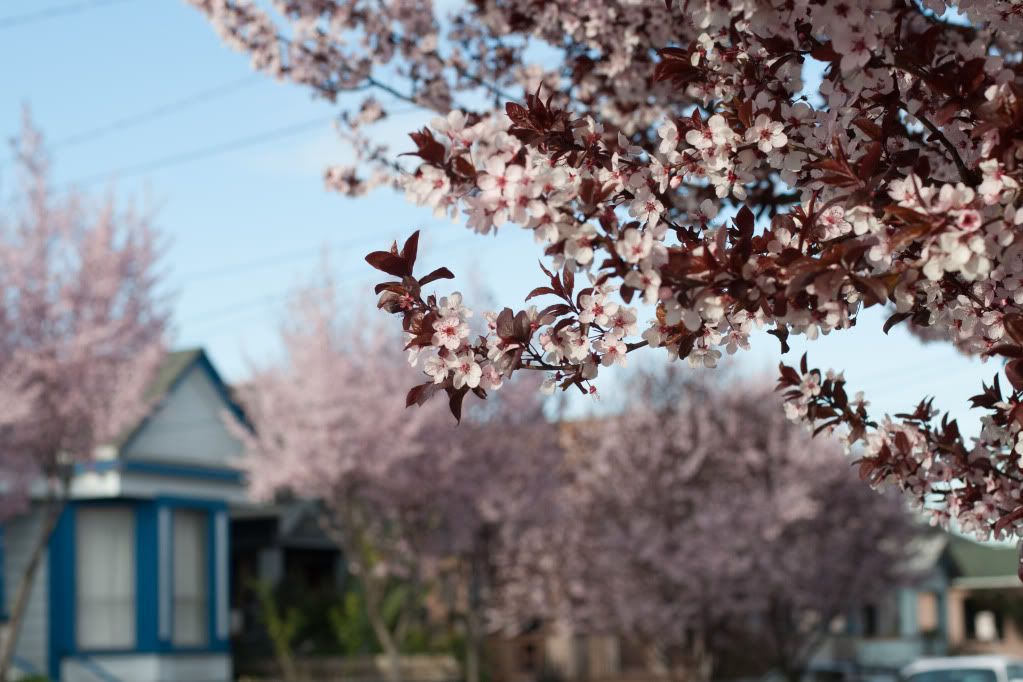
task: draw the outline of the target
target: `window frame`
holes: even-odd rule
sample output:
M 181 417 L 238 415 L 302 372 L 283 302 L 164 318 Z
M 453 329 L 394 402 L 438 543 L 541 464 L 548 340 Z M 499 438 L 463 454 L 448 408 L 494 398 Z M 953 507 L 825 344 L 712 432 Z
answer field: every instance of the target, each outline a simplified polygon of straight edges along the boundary
M 214 645 L 216 624 L 213 617 L 213 605 L 215 601 L 216 580 L 213 574 L 213 563 L 216 550 L 213 531 L 216 515 L 215 510 L 205 506 L 195 506 L 183 504 L 169 506 L 170 524 L 169 550 L 166 565 L 168 594 L 167 598 L 169 630 L 165 642 L 168 649 L 175 651 L 193 652 L 210 650 Z M 175 562 L 177 534 L 177 521 L 180 515 L 193 515 L 202 519 L 201 550 L 203 559 L 200 571 L 205 588 L 205 597 L 202 610 L 203 636 L 199 642 L 180 642 L 177 638 L 177 587 Z
M 72 624 L 74 648 L 80 652 L 99 653 L 132 652 L 138 650 L 139 644 L 138 620 L 140 584 L 138 572 L 139 544 L 139 521 L 137 513 L 137 507 L 127 500 L 113 500 L 76 505 L 73 536 L 74 548 L 72 553 L 74 561 L 73 598 L 74 619 Z M 82 517 L 92 512 L 110 512 L 115 511 L 125 513 L 131 521 L 129 534 L 131 547 L 130 570 L 132 581 L 130 624 L 130 642 L 109 644 L 110 645 L 82 643 L 81 618 L 86 609 L 81 601 L 83 592 L 82 585 L 84 563 L 81 559 L 82 543 Z

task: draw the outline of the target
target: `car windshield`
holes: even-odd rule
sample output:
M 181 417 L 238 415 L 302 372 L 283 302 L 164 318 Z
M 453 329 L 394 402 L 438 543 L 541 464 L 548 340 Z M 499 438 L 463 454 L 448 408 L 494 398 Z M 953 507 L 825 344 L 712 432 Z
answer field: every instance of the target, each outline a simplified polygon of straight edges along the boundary
M 905 682 L 998 682 L 995 672 L 990 669 L 941 669 L 917 673 L 908 677 Z

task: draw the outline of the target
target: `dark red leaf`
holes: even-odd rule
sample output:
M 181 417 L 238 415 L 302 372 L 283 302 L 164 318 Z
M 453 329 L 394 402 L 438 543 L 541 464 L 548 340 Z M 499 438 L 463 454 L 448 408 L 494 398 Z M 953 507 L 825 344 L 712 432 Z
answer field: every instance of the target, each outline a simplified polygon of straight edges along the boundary
M 372 267 L 397 277 L 403 277 L 411 274 L 407 261 L 403 258 L 384 251 L 376 251 L 367 255 L 365 259 Z
M 449 393 L 449 407 L 453 415 L 460 424 L 463 402 L 468 390 L 467 386 L 460 389 L 447 389 Z
M 406 262 L 409 270 L 410 275 L 412 271 L 417 257 L 418 246 L 420 231 L 416 230 L 406 241 L 402 247 L 401 256 Z
M 1020 343 L 1023 343 L 1023 315 L 1016 313 L 1012 313 L 1004 316 L 1003 323 L 1006 330 L 1013 339 Z
M 754 213 L 745 205 L 736 213 L 735 224 L 739 229 L 741 235 L 745 238 L 752 237 L 754 230 Z
M 429 382 L 415 386 L 409 390 L 406 399 L 406 408 L 414 404 L 421 406 L 438 390 L 439 386 L 433 382 Z
M 895 313 L 887 319 L 883 326 L 883 332 L 887 335 L 892 327 L 911 317 L 912 313 Z
M 880 140 L 883 136 L 883 131 L 876 123 L 865 117 L 859 117 L 853 120 L 853 124 L 863 132 L 870 138 L 874 140 Z
M 775 328 L 777 329 L 768 330 L 768 334 L 775 336 L 778 338 L 781 345 L 781 353 L 784 354 L 789 352 L 790 348 L 787 341 L 789 334 L 788 330 L 785 328 Z
M 835 51 L 830 42 L 827 43 L 819 44 L 811 50 L 811 55 L 816 61 L 837 62 L 841 60 L 841 55 L 836 51 Z
M 571 300 L 574 287 L 574 273 L 567 263 L 563 269 L 562 278 L 564 286 L 565 298 Z
M 792 368 L 780 362 L 779 367 L 779 371 L 781 376 L 780 381 L 784 382 L 787 385 L 797 386 L 800 385 L 801 381 L 799 374 Z
M 515 125 L 525 128 L 532 128 L 533 125 L 530 119 L 529 112 L 526 108 L 521 105 L 514 102 L 507 102 L 505 108 L 508 116 Z
M 563 303 L 553 304 L 543 309 L 539 314 L 541 318 L 551 315 L 557 317 L 567 314 L 572 311 L 571 307 Z
M 440 267 L 420 279 L 418 283 L 422 286 L 440 279 L 452 279 L 455 277 L 453 273 L 445 267 Z
M 398 283 L 391 281 L 393 282 L 383 282 L 375 285 L 374 290 L 375 294 L 380 294 L 381 292 L 386 291 L 399 295 L 406 293 L 406 289 Z
M 428 163 L 436 165 L 441 165 L 444 161 L 446 153 L 446 148 L 434 138 L 431 132 L 428 128 L 424 128 L 416 132 L 410 133 L 410 136 L 417 147 L 417 152 L 412 153 L 408 153 L 408 155 L 418 156 Z
M 1006 375 L 1010 382 L 1017 391 L 1023 390 L 1023 360 L 1019 359 L 1015 359 L 1007 363 L 1004 370 Z
M 452 166 L 456 173 L 464 177 L 472 179 L 476 177 L 476 169 L 466 157 L 462 156 L 457 156 L 452 161 Z
M 514 313 L 511 309 L 506 307 L 501 312 L 498 316 L 496 322 L 496 332 L 499 338 L 504 339 L 510 339 L 514 338 Z
M 525 300 L 529 300 L 535 297 L 545 295 L 553 295 L 557 293 L 553 288 L 549 287 L 537 287 L 530 292 L 525 298 Z
M 876 170 L 882 154 L 882 147 L 881 142 L 875 141 L 868 149 L 866 153 L 861 158 L 857 170 L 858 177 L 865 182 L 873 176 Z
M 994 528 L 995 535 L 998 536 L 1004 531 L 1015 524 L 1015 522 L 1023 518 L 1023 505 L 1020 505 L 1010 512 L 1004 515 L 995 523 Z
M 999 355 L 1010 358 L 1023 358 L 1023 349 L 1019 346 L 1011 344 L 1001 344 L 991 348 L 988 352 L 989 355 Z

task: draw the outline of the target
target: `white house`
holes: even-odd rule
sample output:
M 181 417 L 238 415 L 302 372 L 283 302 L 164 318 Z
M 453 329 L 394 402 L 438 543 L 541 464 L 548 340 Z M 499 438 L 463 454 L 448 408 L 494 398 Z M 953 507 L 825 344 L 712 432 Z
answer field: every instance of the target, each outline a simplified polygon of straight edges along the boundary
M 95 462 L 78 468 L 72 485 L 72 500 L 62 514 L 35 582 L 16 650 L 16 665 L 23 674 L 44 674 L 54 682 L 226 682 L 231 679 L 229 590 L 230 508 L 245 504 L 245 489 L 237 460 L 242 445 L 223 424 L 227 411 L 242 417 L 227 388 L 202 349 L 170 353 L 149 394 L 155 407 Z M 37 511 L 8 522 L 3 529 L 3 586 L 0 593 L 9 605 L 41 515 Z

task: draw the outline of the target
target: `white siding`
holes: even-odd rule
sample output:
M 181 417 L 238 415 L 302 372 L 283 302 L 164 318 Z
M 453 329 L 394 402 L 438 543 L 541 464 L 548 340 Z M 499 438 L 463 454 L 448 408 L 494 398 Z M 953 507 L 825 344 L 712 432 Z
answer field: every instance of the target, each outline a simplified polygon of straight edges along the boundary
M 103 682 L 111 677 L 126 682 L 229 682 L 232 676 L 230 659 L 226 654 L 168 655 L 141 654 L 109 656 L 96 655 L 84 660 L 66 659 L 61 666 L 61 682 Z
M 228 408 L 208 375 L 198 366 L 194 366 L 164 400 L 132 440 L 123 454 L 125 458 L 148 459 L 177 463 L 211 466 L 230 466 L 236 463 L 236 457 L 241 453 L 241 444 L 227 429 L 223 420 Z
M 35 576 L 15 653 L 19 660 L 27 662 L 38 674 L 47 672 L 48 638 L 48 553 L 44 554 Z M 28 561 L 39 532 L 42 519 L 41 509 L 35 506 L 28 514 L 13 519 L 4 525 L 5 558 L 4 575 L 5 603 L 8 610 L 12 609 L 22 572 Z

